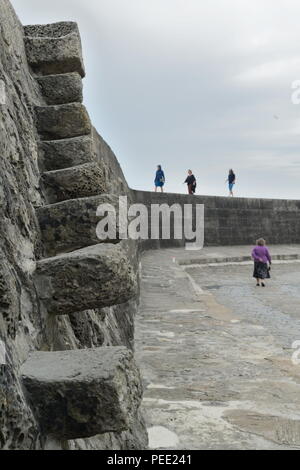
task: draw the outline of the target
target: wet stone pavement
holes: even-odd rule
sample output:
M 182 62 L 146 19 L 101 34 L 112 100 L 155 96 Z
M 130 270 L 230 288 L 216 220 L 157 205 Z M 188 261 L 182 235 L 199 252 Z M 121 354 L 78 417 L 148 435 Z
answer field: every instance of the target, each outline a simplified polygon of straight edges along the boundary
M 300 364 L 293 363 L 292 357 L 295 352 L 292 346 L 295 341 L 300 340 L 300 261 L 274 262 L 271 280 L 265 289 L 255 287 L 255 282 L 252 278 L 252 265 L 248 263 L 235 264 L 221 263 L 214 265 L 179 265 L 187 256 L 184 250 L 170 249 L 145 253 L 143 260 L 142 282 L 140 311 L 136 321 L 136 355 L 141 368 L 145 387 L 144 410 L 150 434 L 150 447 L 156 449 L 293 449 L 300 448 Z M 210 256 L 208 250 L 201 256 Z M 246 256 L 250 248 L 244 247 Z

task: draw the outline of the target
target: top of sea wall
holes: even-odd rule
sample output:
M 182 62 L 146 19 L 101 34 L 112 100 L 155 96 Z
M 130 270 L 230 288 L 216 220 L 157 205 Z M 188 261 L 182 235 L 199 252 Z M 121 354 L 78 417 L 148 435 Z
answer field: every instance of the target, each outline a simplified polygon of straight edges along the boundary
M 236 197 L 232 198 L 219 196 L 196 195 L 192 196 L 187 194 L 169 193 L 159 193 L 135 190 L 133 190 L 134 198 L 138 203 L 153 204 L 162 204 L 166 203 L 171 204 L 203 204 L 208 208 L 240 209 L 250 209 L 248 210 L 256 209 L 260 210 L 264 209 L 283 210 L 300 210 L 300 200 L 257 198 L 246 198 Z

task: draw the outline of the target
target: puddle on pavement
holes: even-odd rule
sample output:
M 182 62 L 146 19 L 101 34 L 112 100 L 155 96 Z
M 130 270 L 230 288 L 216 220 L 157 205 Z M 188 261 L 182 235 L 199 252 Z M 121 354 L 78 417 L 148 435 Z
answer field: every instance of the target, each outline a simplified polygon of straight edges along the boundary
M 178 435 L 166 428 L 161 426 L 156 426 L 148 429 L 149 439 L 149 449 L 169 449 L 176 448 L 179 444 L 179 440 Z
M 225 287 L 221 285 L 213 285 L 211 286 L 203 286 L 203 289 L 206 290 L 217 290 L 223 288 L 221 287 Z
M 171 339 L 174 338 L 175 338 L 175 333 L 173 332 L 158 332 L 158 334 L 157 332 L 158 336 Z
M 183 309 L 181 310 L 173 310 L 169 311 L 169 313 L 174 314 L 183 314 L 198 313 L 202 313 L 206 311 L 203 309 Z
M 175 388 L 176 387 L 171 387 L 165 386 L 161 384 L 155 384 L 151 383 L 147 388 L 148 389 L 157 389 L 161 390 L 163 389 L 170 390 L 174 390 Z

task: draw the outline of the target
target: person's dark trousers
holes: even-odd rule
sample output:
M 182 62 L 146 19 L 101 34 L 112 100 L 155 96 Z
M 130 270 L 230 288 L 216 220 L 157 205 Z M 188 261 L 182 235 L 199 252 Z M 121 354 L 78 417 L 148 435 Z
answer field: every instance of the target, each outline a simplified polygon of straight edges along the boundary
M 192 183 L 191 185 L 188 185 L 188 189 L 189 195 L 194 195 L 193 187 Z

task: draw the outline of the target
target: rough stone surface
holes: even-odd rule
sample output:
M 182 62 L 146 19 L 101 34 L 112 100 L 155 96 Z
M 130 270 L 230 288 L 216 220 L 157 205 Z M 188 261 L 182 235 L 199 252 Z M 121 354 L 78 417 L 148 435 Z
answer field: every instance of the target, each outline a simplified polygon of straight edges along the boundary
M 96 229 L 98 224 L 102 217 L 96 216 L 98 207 L 103 204 L 109 204 L 115 208 L 118 217 L 118 200 L 117 196 L 109 195 L 101 195 L 95 197 L 69 200 L 61 203 L 44 206 L 38 209 L 37 213 L 40 224 L 44 246 L 48 256 L 53 256 L 60 253 L 73 251 L 91 245 L 99 244 L 101 240 L 97 236 Z M 115 240 L 110 239 L 105 241 L 110 243 L 119 241 L 117 237 Z
M 72 73 L 68 74 L 52 75 L 37 77 L 37 81 L 40 86 L 42 94 L 46 101 L 48 105 L 57 105 L 70 103 L 75 102 L 82 102 L 83 98 L 83 90 L 82 79 L 78 73 Z
M 107 188 L 103 170 L 98 163 L 89 163 L 79 166 L 66 169 L 47 172 L 42 175 L 46 195 L 49 203 L 55 203 L 64 201 L 70 199 L 83 198 L 91 196 L 94 196 L 105 193 Z
M 64 37 L 71 33 L 76 32 L 80 38 L 79 32 L 78 28 L 77 23 L 70 21 L 64 21 L 48 24 L 42 24 L 28 25 L 24 26 L 24 33 L 26 37 L 34 37 L 51 38 L 55 38 Z
M 116 449 L 125 451 L 126 450 L 144 450 L 148 448 L 148 435 L 143 415 L 139 412 L 136 416 L 129 431 L 124 431 L 120 433 L 108 433 L 86 440 L 69 441 L 69 450 L 80 450 L 84 448 L 87 450 L 99 450 Z
M 6 349 L 6 364 L 0 364 L 0 449 L 27 449 L 40 448 L 41 443 L 38 425 L 24 395 L 18 376 L 18 365 L 26 356 L 28 347 L 38 346 L 41 335 L 41 320 L 39 316 L 38 301 L 30 274 L 34 266 L 34 252 L 40 253 L 39 231 L 33 205 L 42 205 L 42 198 L 39 188 L 39 175 L 37 161 L 36 135 L 32 105 L 42 103 L 38 86 L 28 71 L 23 40 L 23 30 L 9 2 L 5 0 L 0 1 L 0 79 L 5 82 L 6 104 L 0 104 L 0 137 L 1 147 L 0 170 L 0 338 Z
M 93 151 L 95 158 L 101 165 L 104 170 L 104 172 L 107 183 L 108 192 L 114 194 L 128 196 L 129 200 L 133 200 L 132 197 L 132 192 L 129 188 L 117 158 L 112 150 L 109 146 L 97 132 L 94 128 L 92 132 L 93 140 Z
M 59 351 L 122 345 L 133 349 L 134 337 L 134 320 L 137 304 L 137 297 L 124 304 L 100 309 L 81 311 L 72 317 L 49 315 L 38 297 L 33 278 L 37 260 L 46 256 L 35 209 L 47 204 L 40 183 L 39 166 L 42 167 L 44 151 L 38 150 L 34 107 L 47 105 L 39 86 L 28 65 L 24 45 L 24 30 L 8 0 L 0 0 L 0 79 L 5 82 L 6 99 L 5 104 L 0 104 L 0 136 L 1 148 L 0 171 L 0 319 L 1 363 L 3 343 L 5 350 L 5 364 L 0 363 L 0 450 L 36 450 L 54 447 L 58 449 L 122 449 L 147 447 L 147 439 L 143 419 L 138 412 L 127 431 L 98 435 L 92 438 L 72 441 L 53 440 L 43 433 L 20 379 L 20 367 L 27 359 L 30 351 Z M 79 165 L 93 160 L 97 148 L 110 148 L 94 131 L 92 141 L 91 136 L 57 142 L 45 142 L 43 146 L 49 167 L 43 167 L 42 172 L 58 169 L 49 165 L 54 164 L 69 166 Z M 126 183 L 115 156 L 107 151 L 104 156 L 107 167 L 111 158 L 112 171 L 110 175 L 109 188 L 113 188 L 112 181 L 116 179 L 115 196 L 117 189 Z M 105 161 L 97 149 L 97 161 Z M 80 321 L 84 317 L 85 325 Z
M 125 303 L 137 294 L 137 282 L 136 277 L 124 251 L 119 246 L 104 244 L 90 247 L 70 253 L 47 259 L 37 262 L 36 283 L 40 298 L 45 304 L 49 314 L 63 315 L 88 309 L 99 308 Z
M 36 107 L 37 128 L 42 140 L 52 140 L 70 138 L 90 134 L 91 132 L 91 123 L 86 109 L 82 104 L 76 103 L 73 103 L 64 105 Z
M 39 142 L 39 165 L 41 172 L 57 170 L 68 168 L 90 162 L 94 160 L 93 147 L 93 143 L 90 136 L 82 136 L 78 137 L 66 139 Z
M 54 436 L 59 439 L 67 440 L 79 438 L 85 438 L 108 432 L 121 432 L 129 429 L 135 417 L 141 402 L 142 391 L 139 373 L 133 359 L 133 354 L 124 348 L 105 347 L 91 350 L 52 352 L 38 352 L 31 354 L 29 358 L 20 371 L 24 385 L 28 393 L 37 417 L 45 434 Z
M 81 42 L 77 24 L 73 22 L 60 22 L 55 24 L 26 26 L 24 27 L 26 54 L 30 65 L 35 73 L 44 75 L 77 72 L 84 78 L 85 72 L 83 63 Z

